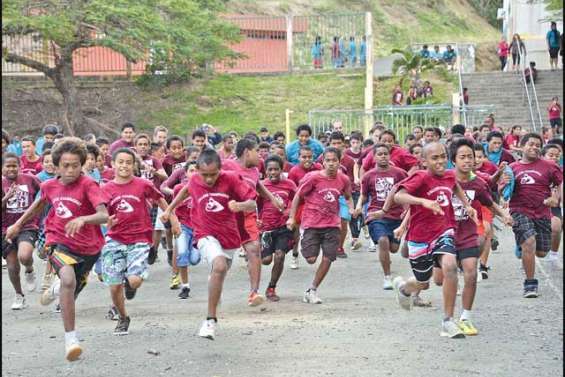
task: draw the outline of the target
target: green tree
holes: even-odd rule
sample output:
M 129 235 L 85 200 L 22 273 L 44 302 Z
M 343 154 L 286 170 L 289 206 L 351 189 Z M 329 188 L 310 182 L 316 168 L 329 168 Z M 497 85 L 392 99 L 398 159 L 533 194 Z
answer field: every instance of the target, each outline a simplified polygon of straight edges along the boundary
M 414 78 L 417 75 L 426 71 L 435 70 L 438 66 L 438 64 L 430 59 L 422 57 L 419 52 L 415 52 L 409 47 L 403 50 L 395 49 L 391 51 L 394 54 L 400 54 L 400 57 L 393 61 L 392 70 L 393 74 L 400 76 L 399 85 L 402 87 L 405 80 Z
M 563 20 L 563 0 L 543 0 L 545 4 L 545 8 L 550 14 L 549 18 L 548 16 L 548 21 L 554 21 Z
M 2 4 L 2 31 L 3 37 L 2 56 L 8 62 L 19 63 L 43 73 L 51 79 L 63 98 L 64 113 L 62 121 L 67 133 L 72 135 L 89 130 L 102 129 L 115 132 L 112 128 L 84 115 L 79 103 L 73 73 L 73 56 L 77 50 L 94 46 L 103 46 L 122 54 L 128 62 L 150 61 L 149 66 L 174 73 L 182 71 L 191 73 L 202 68 L 210 61 L 238 58 L 237 54 L 229 49 L 228 44 L 239 39 L 239 29 L 217 16 L 224 10 L 224 1 L 220 0 L 17 0 L 4 0 Z M 26 35 L 48 43 L 49 49 L 39 48 L 35 51 L 13 48 L 14 44 L 5 44 L 7 39 Z M 49 64 L 46 54 L 54 55 L 54 64 Z

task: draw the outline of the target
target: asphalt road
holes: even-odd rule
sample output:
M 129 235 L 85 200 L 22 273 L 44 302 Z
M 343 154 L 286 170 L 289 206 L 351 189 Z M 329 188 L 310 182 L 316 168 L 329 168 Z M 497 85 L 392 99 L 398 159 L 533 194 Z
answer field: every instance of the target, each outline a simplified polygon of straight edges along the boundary
M 441 317 L 441 288 L 433 287 L 423 296 L 432 300 L 433 308 L 416 308 L 411 312 L 402 311 L 396 304 L 393 291 L 382 290 L 382 275 L 376 254 L 365 251 L 350 252 L 348 259 L 336 261 L 319 291 L 323 305 L 302 304 L 302 293 L 311 281 L 314 269 L 302 260 L 298 270 L 285 270 L 278 289 L 282 301 L 255 308 L 246 307 L 248 279 L 243 259 L 238 258 L 227 278 L 221 306 L 217 339 L 211 342 L 195 335 L 206 313 L 208 267 L 204 264 L 194 267 L 191 277 L 191 298 L 182 301 L 176 298 L 178 291 L 168 290 L 168 267 L 162 252 L 161 261 L 152 267 L 150 276 L 128 307 L 132 319 L 129 336 L 118 337 L 111 335 L 116 323 L 104 318 L 110 302 L 109 292 L 103 284 L 93 278 L 77 301 L 77 327 L 84 351 L 80 361 L 69 363 L 64 358 L 64 335 L 60 315 L 52 312 L 52 308 L 39 306 L 38 293 L 27 294 L 30 307 L 22 311 L 9 310 L 14 296 L 6 271 L 2 270 L 2 376 L 175 376 L 412 376 L 458 377 L 469 376 L 563 376 L 563 277 L 562 260 L 555 266 L 543 261 L 538 263 L 537 275 L 540 280 L 540 298 L 522 299 L 522 274 L 519 261 L 514 257 L 511 231 L 505 231 L 501 236 L 501 248 L 491 256 L 491 278 L 479 283 L 473 321 L 481 333 L 477 336 L 454 340 L 439 337 Z M 393 275 L 410 276 L 409 263 L 396 254 L 393 259 Z M 263 267 L 262 290 L 266 287 L 270 270 Z M 43 272 L 44 262 L 36 261 L 38 271 Z M 457 314 L 461 310 L 458 297 Z

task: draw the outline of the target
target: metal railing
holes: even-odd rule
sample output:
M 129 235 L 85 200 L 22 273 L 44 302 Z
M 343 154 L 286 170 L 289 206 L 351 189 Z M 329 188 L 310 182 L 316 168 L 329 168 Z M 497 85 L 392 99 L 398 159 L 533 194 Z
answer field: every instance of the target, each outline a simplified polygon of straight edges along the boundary
M 535 81 L 530 68 L 530 83 L 532 88 L 533 96 L 533 101 L 535 105 L 535 109 L 537 113 L 537 117 L 539 120 L 540 129 L 540 132 L 543 127 L 543 119 L 541 113 L 539 102 L 535 85 Z M 534 131 L 538 131 L 534 121 L 533 128 Z M 524 54 L 525 59 L 527 62 L 527 54 Z
M 526 67 L 530 65 L 526 61 L 526 55 L 522 48 L 522 44 L 518 43 L 518 55 L 520 60 L 519 65 L 519 70 L 521 74 L 521 80 L 523 84 L 524 88 L 524 93 L 526 94 L 532 129 L 535 131 L 536 129 L 535 120 L 533 110 L 532 100 L 530 96 L 525 74 Z M 530 81 L 533 81 L 533 77 L 530 76 Z M 529 75 L 531 76 L 531 71 Z
M 463 123 L 466 128 L 467 126 L 467 121 L 466 106 L 463 92 L 462 73 L 463 68 L 461 62 L 461 57 L 460 53 L 459 46 L 457 43 L 455 46 L 455 50 L 457 54 L 457 65 L 458 69 L 457 69 L 459 88 L 459 103 L 462 109 L 463 115 Z

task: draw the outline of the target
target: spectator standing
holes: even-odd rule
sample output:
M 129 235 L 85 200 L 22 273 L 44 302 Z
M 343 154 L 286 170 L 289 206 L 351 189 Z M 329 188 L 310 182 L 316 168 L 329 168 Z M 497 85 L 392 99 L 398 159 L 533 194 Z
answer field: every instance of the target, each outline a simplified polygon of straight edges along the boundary
M 431 85 L 430 81 L 425 81 L 424 84 L 424 86 L 422 90 L 422 96 L 426 98 L 434 96 L 433 95 L 433 88 Z
M 339 68 L 341 64 L 340 59 L 339 38 L 338 36 L 334 36 L 331 48 L 331 57 L 334 68 Z
M 561 129 L 562 125 L 561 114 L 562 108 L 560 104 L 557 95 L 551 99 L 552 100 L 547 109 L 548 111 L 550 124 L 554 134 L 561 134 Z
M 393 91 L 392 98 L 392 105 L 402 105 L 403 99 L 404 97 L 400 86 L 398 84 Z
M 512 70 L 515 71 L 519 68 L 520 60 L 520 55 L 525 55 L 526 49 L 524 44 L 519 35 L 519 34 L 515 33 L 513 37 L 512 41 L 510 45 L 510 52 L 512 56 Z
M 446 50 L 443 54 L 443 60 L 447 65 L 448 70 L 453 70 L 456 60 L 457 55 L 455 51 L 452 47 L 451 45 L 447 45 L 447 49 Z
M 317 36 L 315 41 L 312 47 L 311 52 L 313 63 L 315 69 L 319 69 L 323 68 L 323 46 L 321 42 L 321 37 Z
M 440 51 L 439 45 L 435 45 L 434 48 L 434 49 L 430 54 L 430 58 L 435 61 L 438 62 L 439 62 L 442 60 L 443 56 Z
M 423 58 L 429 59 L 430 57 L 430 52 L 427 44 L 424 44 L 421 51 L 420 52 L 420 56 Z
M 558 55 L 560 48 L 560 41 L 561 35 L 557 28 L 556 22 L 551 22 L 550 30 L 547 32 L 546 39 L 548 49 L 550 57 L 550 66 L 552 71 L 558 68 Z
M 417 88 L 413 85 L 411 85 L 409 89 L 408 94 L 406 100 L 406 105 L 411 105 L 413 101 L 415 101 L 418 97 L 418 92 Z M 393 100 L 394 102 L 394 97 Z
M 509 46 L 504 36 L 503 36 L 500 41 L 498 45 L 497 52 L 501 65 L 501 71 L 505 71 L 504 70 L 507 64 L 507 62 L 509 51 Z
M 357 57 L 357 48 L 354 35 L 350 37 L 349 46 L 349 63 L 350 67 L 354 67 L 356 63 Z
M 360 44 L 359 60 L 361 66 L 365 66 L 366 64 L 366 55 L 367 49 L 366 42 L 366 38 L 364 35 Z
M 269 143 L 269 144 L 273 142 L 273 138 L 270 136 L 269 131 L 266 127 L 262 127 L 259 132 L 259 136 L 260 142 L 265 142 Z
M 530 83 L 533 79 L 534 84 L 537 79 L 537 70 L 535 67 L 535 62 L 530 62 L 529 67 L 525 69 L 524 73 L 525 77 L 526 83 Z
M 312 149 L 313 155 L 313 160 L 315 160 L 323 153 L 324 147 L 318 140 L 312 138 L 312 130 L 310 126 L 306 124 L 304 124 L 297 127 L 296 134 L 298 139 L 290 143 L 286 146 L 286 152 L 288 160 L 291 164 L 296 165 L 299 161 L 299 151 L 302 146 L 308 146 Z

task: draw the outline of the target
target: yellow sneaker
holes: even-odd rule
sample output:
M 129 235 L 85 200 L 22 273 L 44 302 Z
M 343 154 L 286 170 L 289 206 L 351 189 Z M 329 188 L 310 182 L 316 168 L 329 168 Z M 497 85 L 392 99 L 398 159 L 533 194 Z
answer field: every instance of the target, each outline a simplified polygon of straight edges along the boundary
M 478 331 L 471 321 L 469 320 L 461 320 L 457 323 L 459 327 L 466 336 L 473 336 L 478 335 Z
M 175 273 L 177 274 L 172 274 L 170 282 L 170 289 L 177 289 L 180 287 L 181 283 L 181 281 L 179 273 Z

